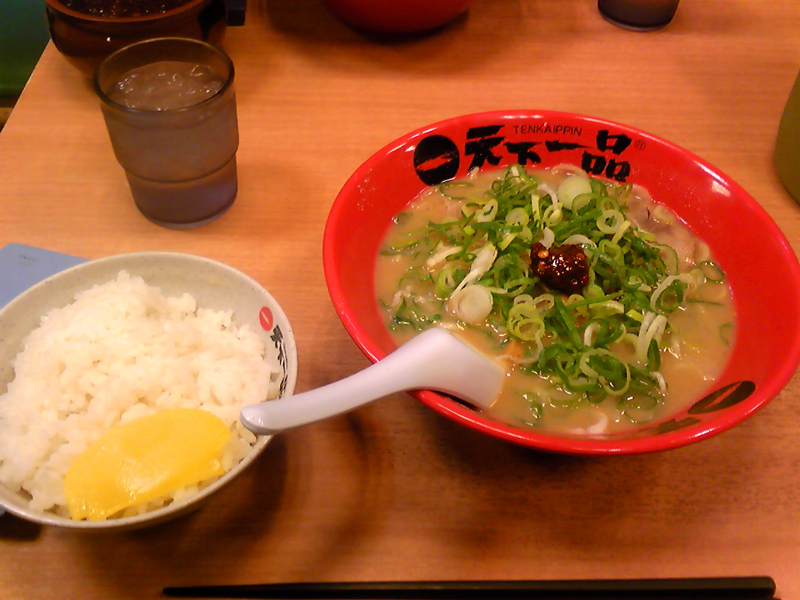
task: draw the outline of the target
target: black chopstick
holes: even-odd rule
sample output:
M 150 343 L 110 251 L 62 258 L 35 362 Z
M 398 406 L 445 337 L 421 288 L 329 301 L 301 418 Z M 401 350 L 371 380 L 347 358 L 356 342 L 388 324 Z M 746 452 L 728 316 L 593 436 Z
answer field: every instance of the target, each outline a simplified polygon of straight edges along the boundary
M 166 596 L 189 598 L 232 598 L 314 600 L 364 599 L 384 600 L 571 600 L 764 600 L 773 598 L 776 588 L 774 579 L 764 576 L 737 577 L 641 579 L 513 581 L 447 581 L 288 583 L 167 587 L 162 591 Z

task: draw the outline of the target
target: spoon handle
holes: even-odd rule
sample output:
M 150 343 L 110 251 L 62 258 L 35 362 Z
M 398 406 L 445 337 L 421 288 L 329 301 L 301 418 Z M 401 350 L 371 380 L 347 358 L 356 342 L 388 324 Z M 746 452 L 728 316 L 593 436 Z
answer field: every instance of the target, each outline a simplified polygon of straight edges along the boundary
M 284 398 L 244 407 L 241 412 L 241 419 L 245 427 L 258 434 L 271 434 L 326 419 L 346 412 L 393 393 L 415 389 L 434 389 L 462 397 L 480 406 L 488 406 L 498 394 L 503 375 L 499 367 L 470 347 L 459 341 L 444 330 L 435 328 L 425 331 L 386 357 L 367 368 L 344 379 L 311 391 Z

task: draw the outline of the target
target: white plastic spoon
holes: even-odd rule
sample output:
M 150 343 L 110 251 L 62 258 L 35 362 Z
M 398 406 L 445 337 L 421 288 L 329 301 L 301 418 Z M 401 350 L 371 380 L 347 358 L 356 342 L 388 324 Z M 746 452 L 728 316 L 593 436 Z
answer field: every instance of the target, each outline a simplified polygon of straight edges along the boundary
M 257 434 L 272 434 L 336 416 L 396 392 L 419 389 L 430 389 L 451 394 L 481 408 L 489 407 L 498 396 L 504 377 L 504 370 L 497 364 L 443 329 L 433 328 L 420 334 L 383 359 L 363 370 L 342 380 L 314 390 L 289 397 L 246 406 L 241 411 L 241 420 L 245 427 Z

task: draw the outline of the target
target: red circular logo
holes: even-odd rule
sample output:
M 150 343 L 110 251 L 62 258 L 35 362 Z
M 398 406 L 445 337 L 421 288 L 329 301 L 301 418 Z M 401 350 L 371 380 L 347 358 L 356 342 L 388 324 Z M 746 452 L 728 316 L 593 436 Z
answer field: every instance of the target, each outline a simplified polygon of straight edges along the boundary
M 259 313 L 259 320 L 262 327 L 265 331 L 271 331 L 273 327 L 274 322 L 274 318 L 272 312 L 267 306 L 262 307 Z

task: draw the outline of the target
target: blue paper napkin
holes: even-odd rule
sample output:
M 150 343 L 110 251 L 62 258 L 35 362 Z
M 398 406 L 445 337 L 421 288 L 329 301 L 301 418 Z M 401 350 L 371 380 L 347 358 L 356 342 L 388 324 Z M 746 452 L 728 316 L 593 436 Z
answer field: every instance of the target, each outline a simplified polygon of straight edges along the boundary
M 0 308 L 25 290 L 42 280 L 56 273 L 85 261 L 85 259 L 30 246 L 12 243 L 0 248 Z

